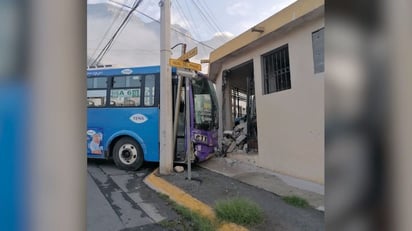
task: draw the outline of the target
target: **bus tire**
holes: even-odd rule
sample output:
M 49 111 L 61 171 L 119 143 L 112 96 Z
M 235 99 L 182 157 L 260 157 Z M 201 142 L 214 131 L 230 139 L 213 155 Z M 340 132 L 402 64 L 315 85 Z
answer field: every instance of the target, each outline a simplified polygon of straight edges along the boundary
M 139 144 L 133 139 L 129 137 L 124 137 L 122 138 L 116 142 L 113 148 L 113 159 L 116 165 L 117 166 L 121 169 L 128 170 L 136 170 L 140 168 L 142 166 L 143 162 L 143 153 L 141 148 Z

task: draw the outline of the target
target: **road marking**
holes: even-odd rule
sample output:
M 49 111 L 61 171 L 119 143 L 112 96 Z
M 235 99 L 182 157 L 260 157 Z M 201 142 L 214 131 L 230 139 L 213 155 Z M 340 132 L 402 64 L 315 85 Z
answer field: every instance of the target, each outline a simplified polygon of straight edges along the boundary
M 133 187 L 128 189 L 127 185 L 133 182 L 139 181 L 139 178 L 131 175 L 117 175 L 115 176 L 111 176 L 112 180 L 122 189 L 122 191 L 127 193 L 128 197 L 130 197 L 150 218 L 156 222 L 159 222 L 166 219 L 166 217 L 163 217 L 155 207 L 146 201 L 144 201 L 140 195 L 139 188 L 141 187 L 140 185 L 136 185 Z
M 111 175 L 105 174 L 103 170 L 99 168 L 91 168 L 92 172 L 88 169 L 89 174 L 105 198 L 109 203 L 114 212 L 116 213 L 122 223 L 126 228 L 130 228 L 150 224 L 152 224 L 154 220 L 141 206 L 130 197 L 127 191 L 123 191 L 121 187 L 114 180 Z M 122 176 L 127 179 L 128 175 Z

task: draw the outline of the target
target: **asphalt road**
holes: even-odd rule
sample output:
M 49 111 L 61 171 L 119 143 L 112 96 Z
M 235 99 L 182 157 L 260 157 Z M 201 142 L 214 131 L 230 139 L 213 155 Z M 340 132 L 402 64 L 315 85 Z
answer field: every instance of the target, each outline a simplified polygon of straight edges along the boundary
M 162 198 L 155 192 L 146 186 L 143 181 L 144 177 L 152 172 L 158 166 L 146 164 L 138 171 L 126 171 L 118 169 L 112 161 L 104 161 L 88 160 L 88 175 L 87 182 L 88 186 L 87 201 L 87 229 L 91 231 L 138 230 L 148 231 L 173 230 L 193 230 L 190 222 L 177 215 L 169 201 Z M 216 173 L 194 166 L 192 170 L 193 181 L 186 181 L 187 172 L 165 176 L 166 180 L 183 189 L 213 208 L 215 201 L 235 197 L 242 197 L 252 200 L 262 208 L 265 214 L 265 221 L 261 224 L 250 229 L 253 230 L 324 230 L 324 213 L 311 208 L 298 208 L 287 204 L 277 195 Z M 169 226 L 159 225 L 161 221 Z
M 93 231 L 134 230 L 165 230 L 157 223 L 163 220 L 171 220 L 176 219 L 177 215 L 166 201 L 160 198 L 159 195 L 146 186 L 143 182 L 144 177 L 155 169 L 156 165 L 145 164 L 139 171 L 126 171 L 118 169 L 112 161 L 88 160 L 87 193 L 87 230 Z

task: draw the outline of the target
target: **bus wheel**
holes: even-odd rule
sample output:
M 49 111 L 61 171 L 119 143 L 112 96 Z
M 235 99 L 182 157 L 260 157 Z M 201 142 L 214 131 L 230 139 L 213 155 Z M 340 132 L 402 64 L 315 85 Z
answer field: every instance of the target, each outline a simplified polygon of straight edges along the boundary
M 133 139 L 128 137 L 125 137 L 120 139 L 120 140 L 116 142 L 113 148 L 113 158 L 116 165 L 120 168 L 126 170 L 136 170 L 138 169 L 142 166 L 143 162 L 143 156 L 141 148 L 139 144 Z

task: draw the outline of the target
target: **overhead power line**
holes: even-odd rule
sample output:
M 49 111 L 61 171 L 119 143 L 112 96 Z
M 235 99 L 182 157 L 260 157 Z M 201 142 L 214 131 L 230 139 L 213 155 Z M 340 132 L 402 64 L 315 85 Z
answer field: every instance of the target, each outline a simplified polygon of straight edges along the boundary
M 99 48 L 102 44 L 108 34 L 111 30 L 117 20 L 121 14 L 122 11 L 124 7 L 121 7 L 116 13 L 112 21 L 112 22 L 108 28 L 105 32 L 101 39 L 96 48 L 93 52 L 88 61 L 88 66 L 93 59 L 93 58 L 97 52 Z
M 110 49 L 114 41 L 118 35 L 122 30 L 127 23 L 128 23 L 130 18 L 132 14 L 137 8 L 143 0 L 139 0 L 139 1 L 136 0 L 134 4 L 130 9 L 131 9 L 120 25 L 116 31 L 99 54 L 91 64 L 92 65 L 94 65 L 99 64 L 102 59 L 105 55 Z
M 204 7 L 201 5 L 196 3 L 196 1 L 190 1 L 195 7 L 199 13 L 200 18 L 202 18 L 206 23 L 206 25 L 209 25 L 210 29 L 211 27 L 212 32 L 217 32 L 221 34 L 223 34 L 223 30 L 220 27 L 213 19 L 211 15 L 204 9 L 201 9 Z M 220 37 L 217 38 L 223 43 L 226 42 Z
M 200 38 L 200 34 L 196 26 L 193 26 L 193 22 L 195 22 L 195 21 L 192 16 L 191 21 L 187 19 L 189 18 L 187 16 L 186 18 L 185 12 L 179 2 L 180 1 L 174 1 L 175 4 L 172 4 L 172 11 L 174 8 L 176 12 L 179 13 L 182 18 L 183 23 L 186 23 L 187 27 L 189 27 L 192 36 L 193 34 L 199 38 Z M 188 12 L 190 12 L 189 10 Z
M 207 4 L 203 1 L 199 1 L 201 8 L 205 9 L 204 10 L 204 11 L 211 20 L 212 22 L 221 33 L 224 31 L 219 25 L 216 21 L 216 17 L 213 14 L 213 13 L 208 6 L 208 4 Z M 204 4 L 204 7 L 201 5 Z
M 217 49 L 205 43 L 195 39 L 180 31 L 172 26 L 171 29 L 172 30 L 188 38 L 193 41 L 206 47 L 212 50 L 213 50 Z M 136 12 L 160 24 L 160 21 L 138 10 L 136 10 Z M 108 0 L 111 2 L 130 9 L 133 7 L 128 6 L 128 5 L 111 0 Z

